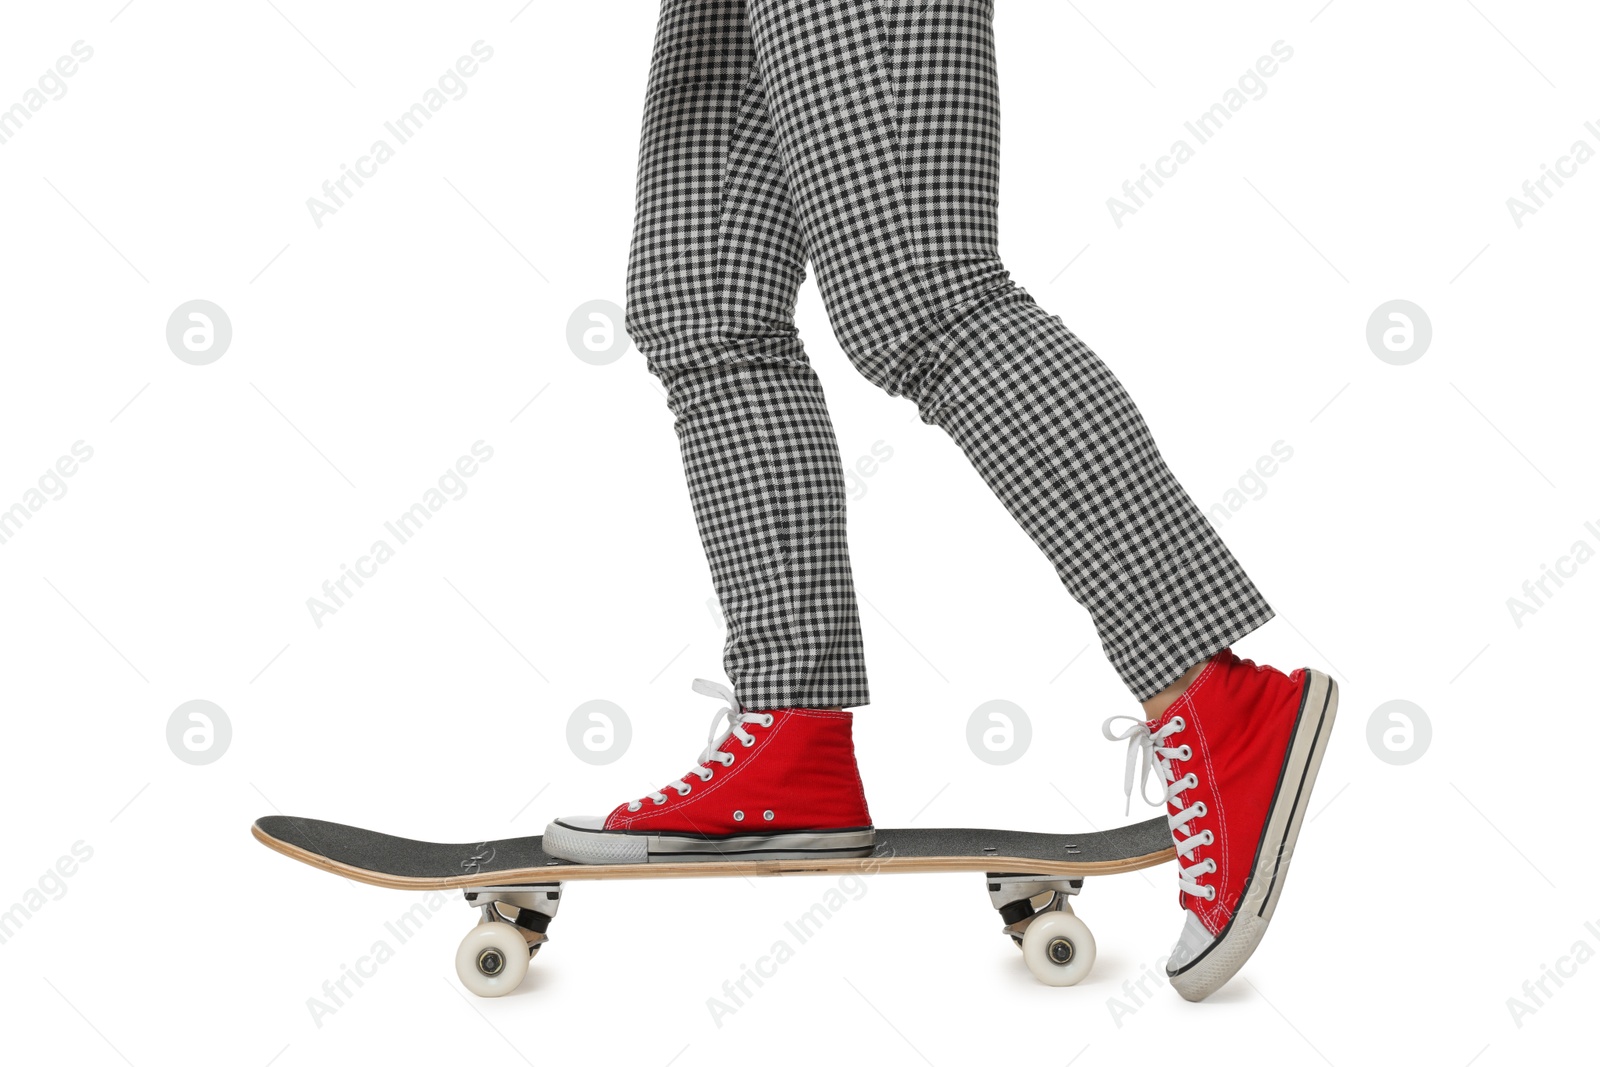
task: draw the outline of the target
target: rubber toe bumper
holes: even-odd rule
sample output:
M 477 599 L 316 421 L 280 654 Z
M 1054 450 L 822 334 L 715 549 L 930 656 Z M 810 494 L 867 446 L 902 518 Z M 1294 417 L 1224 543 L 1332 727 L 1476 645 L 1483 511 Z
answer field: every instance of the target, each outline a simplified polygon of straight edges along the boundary
M 547 826 L 542 843 L 543 852 L 553 857 L 584 864 L 644 863 L 649 861 L 647 836 L 603 832 L 604 816 L 576 816 L 557 819 Z

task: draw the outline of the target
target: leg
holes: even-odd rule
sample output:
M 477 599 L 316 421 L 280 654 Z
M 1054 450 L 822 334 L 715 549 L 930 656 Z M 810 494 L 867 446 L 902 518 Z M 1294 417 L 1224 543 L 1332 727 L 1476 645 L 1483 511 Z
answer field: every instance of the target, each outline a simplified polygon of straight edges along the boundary
M 850 707 L 868 702 L 867 681 L 847 549 L 842 466 L 820 384 L 807 360 L 793 320 L 795 297 L 805 271 L 805 247 L 782 174 L 761 84 L 755 72 L 743 0 L 666 0 L 662 8 L 650 78 L 640 157 L 636 223 L 628 271 L 627 329 L 668 391 L 699 530 L 728 627 L 725 667 L 745 708 Z
M 725 664 L 738 696 L 711 682 L 696 682 L 695 690 L 725 700 L 697 766 L 676 781 L 600 816 L 563 816 L 547 826 L 542 845 L 549 854 L 579 862 L 669 862 L 865 855 L 876 840 L 854 756 L 850 707 L 867 702 L 863 657 L 845 539 L 843 473 L 822 391 L 806 359 L 793 320 L 794 299 L 804 273 L 805 249 L 781 170 L 741 0 L 664 0 L 651 72 L 639 173 L 638 210 L 628 277 L 628 330 L 669 392 L 700 533 L 729 627 Z
M 998 104 L 989 0 L 819 0 L 809 3 L 749 0 L 752 34 L 785 170 L 838 339 L 860 370 L 887 391 L 914 399 L 924 420 L 946 429 L 1093 618 L 1108 657 L 1138 700 L 1148 699 L 1196 664 L 1272 617 L 1270 608 L 1165 465 L 1136 407 L 1115 377 L 1084 344 L 1010 279 L 997 252 Z
M 1271 616 L 1271 610 L 1167 469 L 1130 398 L 1089 349 L 1010 281 L 996 254 L 998 124 L 989 0 L 749 0 L 756 49 L 788 177 L 838 336 L 861 370 L 888 390 L 914 398 L 924 419 L 948 431 L 1093 616 L 1108 654 L 1137 698 L 1147 700 L 1209 655 L 1206 665 L 1156 723 L 1137 718 L 1120 736 L 1130 740 L 1128 781 L 1137 762 L 1159 773 L 1179 864 L 1185 926 L 1166 966 L 1171 982 L 1185 998 L 1200 1000 L 1231 978 L 1258 944 L 1277 907 L 1336 710 L 1337 689 L 1317 671 L 1276 672 L 1239 659 L 1224 647 Z

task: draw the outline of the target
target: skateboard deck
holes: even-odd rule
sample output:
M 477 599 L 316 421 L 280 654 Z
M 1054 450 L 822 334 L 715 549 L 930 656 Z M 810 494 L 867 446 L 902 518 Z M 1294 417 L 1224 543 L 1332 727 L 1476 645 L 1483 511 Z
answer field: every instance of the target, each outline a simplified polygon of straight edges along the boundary
M 545 854 L 538 836 L 453 844 L 418 841 L 322 820 L 276 815 L 257 819 L 251 831 L 262 844 L 307 865 L 375 886 L 414 890 L 458 889 L 482 917 L 457 948 L 456 971 L 465 987 L 481 996 L 502 996 L 518 987 L 532 958 L 549 939 L 547 932 L 568 881 L 767 875 L 873 875 L 884 872 L 982 872 L 991 902 L 1003 921 L 1002 932 L 1021 948 L 1028 967 L 1041 982 L 1059 986 L 1076 984 L 1090 971 L 1096 955 L 1094 936 L 1072 910 L 1070 898 L 1080 892 L 1087 877 L 1144 869 L 1176 858 L 1165 817 L 1103 831 L 1061 834 L 985 829 L 877 829 L 872 852 L 852 857 L 787 855 L 773 858 L 705 859 L 619 864 L 577 864 Z
M 368 884 L 391 888 L 429 890 L 586 880 L 851 873 L 869 866 L 875 871 L 920 872 L 999 872 L 1071 878 L 1139 870 L 1174 859 L 1171 836 L 1163 817 L 1110 830 L 1068 834 L 982 829 L 877 829 L 873 853 L 864 856 L 682 861 L 618 864 L 577 864 L 544 854 L 540 836 L 457 844 L 424 842 L 315 819 L 276 815 L 257 819 L 251 830 L 261 844 L 301 862 Z

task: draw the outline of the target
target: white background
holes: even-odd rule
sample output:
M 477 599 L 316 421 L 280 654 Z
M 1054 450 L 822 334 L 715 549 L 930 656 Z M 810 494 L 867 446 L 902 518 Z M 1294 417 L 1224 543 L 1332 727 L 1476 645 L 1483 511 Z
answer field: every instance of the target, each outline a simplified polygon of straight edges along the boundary
M 1585 964 L 1518 1026 L 1506 1002 L 1583 940 L 1600 951 L 1586 746 L 1600 563 L 1585 564 L 1518 627 L 1505 602 L 1582 539 L 1600 548 L 1594 473 L 1596 160 L 1517 228 L 1505 202 L 1600 120 L 1595 14 L 1587 5 L 1345 0 L 1228 5 L 1002 2 L 996 19 L 1006 117 L 1002 248 L 1015 277 L 1105 357 L 1139 402 L 1178 477 L 1209 510 L 1280 440 L 1294 450 L 1254 500 L 1214 521 L 1281 614 L 1238 651 L 1284 667 L 1319 664 L 1339 679 L 1344 701 L 1284 907 L 1241 979 L 1198 1007 L 1162 987 L 1137 1004 L 1123 991 L 1176 937 L 1175 867 L 1090 882 L 1077 910 L 1099 934 L 1098 968 L 1076 989 L 1039 987 L 999 932 L 978 876 L 878 876 L 720 1027 L 706 1006 L 835 883 L 830 879 L 583 884 L 572 888 L 523 989 L 497 1002 L 463 995 L 451 959 L 474 915 L 454 897 L 319 1027 L 307 1005 L 420 897 L 345 883 L 267 852 L 248 836 L 254 817 L 281 810 L 446 841 L 537 833 L 552 815 L 604 810 L 687 769 L 715 705 L 688 692 L 694 676 L 720 677 L 720 636 L 664 400 L 636 351 L 605 367 L 578 360 L 565 343 L 568 316 L 587 300 L 621 301 L 640 110 L 655 18 L 650 1 L 353 4 L 110 2 L 6 6 L 0 36 L 0 106 L 10 107 L 79 39 L 94 56 L 0 148 L 4 388 L 0 393 L 0 508 L 14 505 L 80 439 L 94 454 L 0 549 L 5 737 L 0 905 L 28 912 L 0 949 L 6 1056 L 107 1063 L 557 1062 L 592 1053 L 638 1065 L 848 1059 L 951 1065 L 1009 1057 L 1084 1064 L 1223 1057 L 1250 1062 L 1531 1063 L 1582 1043 L 1600 963 Z M 850 531 L 876 702 L 856 720 L 860 759 L 877 823 L 1073 830 L 1122 822 L 1122 751 L 1098 736 L 1102 718 L 1135 709 L 1100 656 L 1087 620 L 948 440 L 853 373 L 808 283 L 800 316 L 850 463 L 881 442 L 893 451 L 851 505 Z M 479 439 L 495 450 L 467 488 L 319 629 L 305 605 Z M 1225 129 L 1119 229 L 1105 203 L 1281 39 L 1295 54 Z M 305 204 L 480 39 L 495 52 L 455 99 L 319 229 Z M 617 763 L 593 769 L 567 749 L 566 717 L 589 699 L 614 700 L 632 719 L 633 745 Z M 197 297 L 224 307 L 235 335 L 222 359 L 192 367 L 166 347 L 167 316 Z M 1427 310 L 1433 346 L 1407 367 L 1380 362 L 1364 339 L 1372 310 L 1399 297 Z M 1025 708 L 1033 742 L 1009 767 L 979 762 L 964 740 L 968 715 L 993 698 Z M 167 717 L 192 698 L 225 708 L 233 742 L 216 763 L 191 767 L 167 748 Z M 1395 698 L 1424 708 L 1434 735 L 1421 759 L 1395 767 L 1368 749 L 1367 717 Z M 80 840 L 93 856 L 38 897 L 29 892 Z

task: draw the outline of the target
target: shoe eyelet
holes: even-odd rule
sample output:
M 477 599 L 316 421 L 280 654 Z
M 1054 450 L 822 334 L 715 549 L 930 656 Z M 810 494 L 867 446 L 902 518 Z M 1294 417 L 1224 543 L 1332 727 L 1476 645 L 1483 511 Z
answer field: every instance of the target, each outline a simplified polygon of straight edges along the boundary
M 751 747 L 756 743 L 753 736 L 741 741 L 743 747 L 747 748 Z
M 765 717 L 763 725 L 770 728 L 775 722 L 775 716 L 768 712 Z
M 1185 776 L 1185 789 L 1192 789 L 1197 787 L 1199 783 L 1197 775 L 1191 772 Z
M 1176 716 L 1171 720 L 1171 724 L 1174 728 L 1174 732 L 1180 732 L 1186 729 L 1186 721 L 1180 716 Z
M 668 802 L 664 796 L 659 799 L 652 798 L 652 804 L 656 806 L 660 806 Z
M 1196 817 L 1205 817 L 1208 813 L 1208 808 L 1204 801 L 1201 801 L 1196 803 Z
M 1208 873 L 1215 873 L 1218 869 L 1218 864 L 1214 858 L 1208 858 L 1207 862 L 1208 866 Z
M 763 812 L 763 819 L 767 821 L 772 821 L 775 816 L 773 811 L 769 809 Z
M 1216 897 L 1216 890 L 1215 886 L 1207 886 L 1207 893 L 1205 899 L 1208 901 L 1214 901 Z
M 743 810 L 734 810 L 732 818 L 737 822 L 742 822 L 745 816 Z
M 628 803 L 627 810 L 630 812 L 637 812 L 642 806 L 641 802 L 636 801 Z
M 686 784 L 683 787 L 676 790 L 679 796 L 688 796 L 692 788 Z
M 1179 749 L 1178 759 L 1181 761 L 1189 761 L 1192 757 L 1192 750 L 1190 746 L 1186 744 Z
M 1208 829 L 1203 831 L 1201 845 L 1210 845 L 1214 843 L 1215 839 L 1214 834 Z

